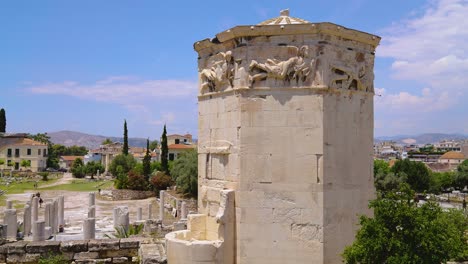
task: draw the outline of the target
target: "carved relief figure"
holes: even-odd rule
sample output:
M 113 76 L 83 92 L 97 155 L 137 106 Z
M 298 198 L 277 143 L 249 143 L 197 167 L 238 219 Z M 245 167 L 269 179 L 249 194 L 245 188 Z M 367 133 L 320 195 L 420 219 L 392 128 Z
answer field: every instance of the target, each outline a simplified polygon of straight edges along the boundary
M 220 91 L 221 87 L 227 85 L 231 87 L 233 86 L 234 75 L 235 71 L 235 65 L 231 50 L 225 53 L 220 51 L 221 60 L 214 62 L 212 67 L 208 69 L 203 69 L 200 73 L 201 84 L 200 89 L 200 93 L 203 94 L 207 89 L 209 92 Z
M 333 66 L 331 70 L 332 77 L 331 78 L 331 88 L 365 91 L 372 91 L 372 87 L 370 87 L 366 69 L 365 65 L 361 65 L 357 70 L 354 70 L 344 66 Z
M 314 60 L 307 62 L 305 61 L 309 56 L 308 46 L 303 46 L 299 49 L 296 47 L 292 47 L 296 49 L 296 56 L 292 57 L 285 61 L 281 61 L 274 59 L 269 59 L 264 63 L 260 63 L 254 60 L 250 63 L 249 68 L 251 73 L 250 80 L 250 86 L 257 81 L 264 80 L 268 78 L 272 78 L 280 80 L 290 81 L 293 80 L 300 81 L 304 82 L 311 72 L 311 67 L 314 63 Z

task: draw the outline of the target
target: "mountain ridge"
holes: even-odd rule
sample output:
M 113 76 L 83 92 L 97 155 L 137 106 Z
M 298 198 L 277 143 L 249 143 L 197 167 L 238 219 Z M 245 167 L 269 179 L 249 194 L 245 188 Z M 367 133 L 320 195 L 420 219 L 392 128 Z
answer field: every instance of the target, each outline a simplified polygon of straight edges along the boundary
M 99 135 L 95 135 L 74 131 L 66 130 L 62 130 L 64 131 L 49 132 L 46 134 L 50 137 L 52 144 L 59 144 L 67 146 L 71 146 L 75 145 L 80 146 L 84 146 L 89 149 L 94 149 L 99 147 L 104 140 L 108 138 L 114 142 L 123 142 L 123 137 L 115 137 Z M 130 137 L 128 140 L 129 146 L 134 147 L 146 147 L 146 138 L 134 138 Z

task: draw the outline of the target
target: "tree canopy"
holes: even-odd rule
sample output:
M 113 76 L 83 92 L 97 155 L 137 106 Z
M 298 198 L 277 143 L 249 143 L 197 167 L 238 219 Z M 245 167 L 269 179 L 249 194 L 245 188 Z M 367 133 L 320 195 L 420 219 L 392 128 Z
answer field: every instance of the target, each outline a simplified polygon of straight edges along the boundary
M 198 189 L 198 153 L 194 150 L 190 150 L 180 154 L 178 158 L 174 161 L 173 166 L 171 169 L 171 175 L 176 183 L 179 190 L 196 198 Z
M 353 244 L 345 249 L 343 256 L 346 263 L 353 264 L 359 263 L 363 264 L 384 263 L 392 264 L 407 263 L 444 263 L 449 260 L 461 260 L 466 259 L 468 251 L 467 237 L 466 233 L 468 226 L 467 217 L 459 210 L 450 210 L 446 212 L 435 202 L 431 201 L 419 206 L 412 200 L 415 194 L 407 184 L 403 184 L 399 191 L 387 193 L 385 199 L 381 196 L 370 202 L 370 208 L 374 208 L 374 217 L 360 216 L 360 229 Z
M 406 181 L 414 191 L 418 192 L 423 192 L 429 190 L 430 180 L 431 175 L 429 170 L 424 163 L 420 162 L 411 161 L 407 159 L 403 159 L 405 160 L 400 160 L 396 161 L 391 170 L 397 176 L 401 177 L 406 175 Z
M 6 131 L 6 114 L 4 109 L 2 109 L 4 108 L 0 109 L 0 133 L 5 133 Z
M 102 145 L 106 145 L 114 143 L 108 138 L 107 138 L 100 144 Z
M 129 148 L 128 141 L 128 136 L 127 123 L 125 119 L 124 124 L 124 132 L 123 141 L 124 141 L 123 143 L 122 154 L 127 155 L 128 155 Z
M 149 149 L 149 139 L 147 139 L 147 144 L 146 151 L 145 155 L 143 159 L 143 175 L 146 181 L 149 181 L 149 179 L 151 172 L 151 157 Z
M 166 125 L 164 125 L 163 134 L 162 132 L 161 141 L 161 163 L 162 171 L 168 175 L 170 174 L 169 170 L 168 157 L 168 151 L 167 136 Z

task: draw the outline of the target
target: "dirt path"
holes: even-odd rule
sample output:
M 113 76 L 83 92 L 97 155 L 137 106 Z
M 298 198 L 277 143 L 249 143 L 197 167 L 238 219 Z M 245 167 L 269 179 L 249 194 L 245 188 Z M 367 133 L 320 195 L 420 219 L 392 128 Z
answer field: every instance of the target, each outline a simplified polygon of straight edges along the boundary
M 59 180 L 54 183 L 40 186 L 38 189 L 46 188 L 47 187 L 59 185 L 71 183 L 73 179 L 72 174 L 70 173 L 64 173 L 63 176 Z

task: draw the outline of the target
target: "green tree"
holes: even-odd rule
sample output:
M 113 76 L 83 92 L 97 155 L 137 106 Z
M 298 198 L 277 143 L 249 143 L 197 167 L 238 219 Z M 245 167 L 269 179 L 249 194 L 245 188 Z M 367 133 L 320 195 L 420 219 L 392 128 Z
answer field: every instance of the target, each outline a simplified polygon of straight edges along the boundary
M 179 155 L 179 156 L 174 162 L 173 166 L 171 170 L 171 177 L 174 179 L 179 190 L 185 194 L 191 195 L 193 197 L 197 197 L 198 185 L 198 153 L 194 150 L 189 150 Z
M 109 166 L 109 171 L 112 175 L 117 176 L 118 176 L 119 172 L 126 174 L 132 169 L 136 166 L 137 162 L 136 161 L 132 155 L 127 155 L 122 154 L 118 155 L 114 158 Z M 118 169 L 120 166 L 120 172 Z
M 26 168 L 31 167 L 31 161 L 29 160 L 21 160 L 20 165 L 22 167 L 26 169 Z
M 82 178 L 84 177 L 86 173 L 86 169 L 83 162 L 81 158 L 78 158 L 73 161 L 71 168 L 72 175 L 77 178 Z
M 122 154 L 127 155 L 128 155 L 129 146 L 128 145 L 128 133 L 126 120 L 124 120 L 124 131 L 123 142 L 124 140 L 123 145 Z
M 149 150 L 149 139 L 147 139 L 147 146 L 145 155 L 143 159 L 143 176 L 145 177 L 145 181 L 148 183 L 151 172 L 151 156 Z
M 5 133 L 6 131 L 6 114 L 4 109 L 2 109 L 4 108 L 0 109 L 0 133 Z
M 0 159 L 0 165 L 1 165 L 5 164 L 5 160 L 4 159 Z
M 406 182 L 410 185 L 412 189 L 418 192 L 423 192 L 429 190 L 430 178 L 430 172 L 424 163 L 411 161 L 407 159 L 402 160 L 398 160 L 391 169 L 392 172 L 399 177 L 403 175 L 407 176 Z
M 360 229 L 353 244 L 345 248 L 343 255 L 345 262 L 351 264 L 370 264 L 385 263 L 389 264 L 412 263 L 444 263 L 449 260 L 457 260 L 466 259 L 468 250 L 467 238 L 466 233 L 468 226 L 467 217 L 459 210 L 451 210 L 445 213 L 437 202 L 430 201 L 418 207 L 412 199 L 415 194 L 407 184 L 403 184 L 399 191 L 388 193 L 385 198 L 380 197 L 370 202 L 370 206 L 374 211 L 374 217 L 360 216 Z
M 161 168 L 164 173 L 168 175 L 170 174 L 169 170 L 168 157 L 168 153 L 167 136 L 166 125 L 164 125 L 164 127 L 161 139 Z
M 400 173 L 400 175 L 396 175 L 395 173 L 390 172 L 384 173 L 383 171 L 379 171 L 375 177 L 374 180 L 374 185 L 377 191 L 381 192 L 383 194 L 387 193 L 385 192 L 393 191 L 399 188 L 400 185 L 406 181 L 406 176 L 404 173 Z
M 458 165 L 456 175 L 455 177 L 454 184 L 458 189 L 462 189 L 466 186 L 468 185 L 468 160 L 466 160 L 461 163 L 461 164 Z
M 91 161 L 85 165 L 85 170 L 86 174 L 91 176 L 92 180 L 93 179 L 95 174 L 96 176 L 98 171 L 102 173 L 105 169 L 103 165 L 99 162 Z
M 374 175 L 375 177 L 378 173 L 387 174 L 390 172 L 390 168 L 388 163 L 384 160 L 383 160 L 378 159 L 374 160 Z
M 154 150 L 157 149 L 158 145 L 158 141 L 156 140 L 152 141 L 151 141 L 149 146 L 150 150 Z
M 100 144 L 102 145 L 106 145 L 114 143 L 108 138 L 107 138 Z
M 430 193 L 437 194 L 444 190 L 446 190 L 452 187 L 455 187 L 456 183 L 456 173 L 452 172 L 432 172 L 431 174 L 431 178 L 429 190 Z

